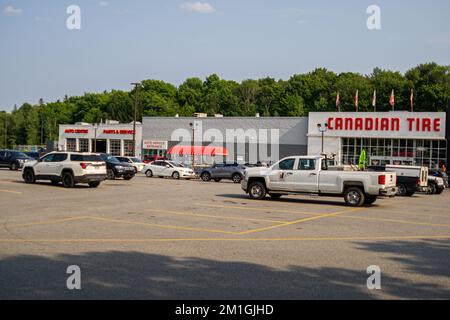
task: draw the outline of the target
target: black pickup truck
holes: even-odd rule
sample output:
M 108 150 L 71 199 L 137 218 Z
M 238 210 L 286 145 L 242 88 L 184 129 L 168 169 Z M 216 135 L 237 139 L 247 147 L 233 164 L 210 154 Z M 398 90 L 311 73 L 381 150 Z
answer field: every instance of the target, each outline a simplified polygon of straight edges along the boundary
M 398 190 L 397 192 L 397 196 L 406 196 L 410 197 L 412 196 L 418 191 L 417 186 L 418 182 L 418 178 L 416 177 L 402 176 L 397 175 L 397 186 Z M 382 172 L 386 171 L 386 168 L 383 166 L 370 166 L 366 169 L 369 171 L 373 171 Z

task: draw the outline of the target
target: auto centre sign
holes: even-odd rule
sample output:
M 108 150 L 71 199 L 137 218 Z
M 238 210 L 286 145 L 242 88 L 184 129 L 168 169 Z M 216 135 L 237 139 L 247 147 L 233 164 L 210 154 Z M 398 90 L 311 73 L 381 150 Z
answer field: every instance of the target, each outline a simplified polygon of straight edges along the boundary
M 168 141 L 162 141 L 148 140 L 144 140 L 143 143 L 143 149 L 150 150 L 167 150 L 168 148 Z
M 336 112 L 332 113 L 309 113 L 309 136 L 319 135 L 318 125 L 327 125 L 327 129 L 326 136 L 343 137 L 394 138 L 417 139 L 421 138 L 428 139 L 445 139 L 446 127 L 446 113 L 436 113 L 386 112 L 373 112 L 357 113 Z

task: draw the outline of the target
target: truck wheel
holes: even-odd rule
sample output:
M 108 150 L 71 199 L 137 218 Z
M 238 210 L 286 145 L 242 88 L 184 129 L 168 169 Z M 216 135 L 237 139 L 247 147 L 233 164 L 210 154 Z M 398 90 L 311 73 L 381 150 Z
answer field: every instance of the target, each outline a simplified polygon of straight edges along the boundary
M 73 188 L 75 185 L 75 181 L 73 176 L 72 173 L 68 172 L 64 172 L 62 176 L 62 183 L 64 188 Z
M 407 195 L 407 189 L 405 185 L 404 184 L 400 184 L 398 185 L 397 196 L 402 196 L 402 197 Z
M 363 191 L 360 188 L 356 187 L 350 187 L 345 191 L 344 196 L 345 201 L 347 205 L 354 207 L 359 207 L 364 205 L 365 201 L 365 195 Z
M 17 163 L 15 163 L 15 162 L 11 164 L 10 169 L 10 170 L 15 171 L 17 171 L 19 167 Z
M 232 181 L 237 184 L 241 182 L 242 180 L 242 176 L 239 174 L 237 173 L 232 176 Z
M 267 191 L 265 186 L 263 183 L 256 181 L 258 182 L 253 182 L 249 187 L 249 195 L 251 199 L 257 200 L 261 200 L 265 198 Z
M 377 196 L 370 196 L 366 198 L 364 204 L 366 205 L 370 205 L 376 202 L 377 198 Z
M 211 175 L 207 172 L 205 172 L 201 174 L 201 177 L 202 181 L 207 182 L 211 181 Z
M 90 188 L 97 188 L 100 184 L 100 182 L 96 181 L 98 182 L 89 182 L 88 184 Z
M 437 188 L 435 194 L 439 194 L 438 195 L 443 193 L 444 189 L 442 188 Z
M 26 169 L 23 176 L 25 183 L 30 184 L 35 183 L 36 179 L 34 173 L 32 169 Z
M 107 172 L 107 179 L 111 180 L 115 180 L 115 175 L 113 170 L 112 169 L 108 169 Z
M 277 200 L 281 198 L 283 196 L 280 194 L 275 194 L 271 193 L 269 194 L 272 199 Z
M 437 189 L 435 184 L 433 183 L 431 183 L 428 187 L 428 194 L 432 194 L 430 195 L 436 194 Z

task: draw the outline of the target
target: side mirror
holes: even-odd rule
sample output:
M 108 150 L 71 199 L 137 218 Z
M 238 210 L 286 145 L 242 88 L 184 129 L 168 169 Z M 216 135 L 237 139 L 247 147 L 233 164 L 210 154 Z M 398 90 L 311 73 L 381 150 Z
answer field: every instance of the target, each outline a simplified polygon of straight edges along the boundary
M 170 165 L 166 165 L 166 168 L 170 168 L 171 166 Z

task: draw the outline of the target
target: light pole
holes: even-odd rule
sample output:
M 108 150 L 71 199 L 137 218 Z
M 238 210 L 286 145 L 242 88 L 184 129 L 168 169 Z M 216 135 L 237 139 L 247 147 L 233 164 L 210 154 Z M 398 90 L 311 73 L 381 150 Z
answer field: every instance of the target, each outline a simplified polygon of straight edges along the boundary
M 192 167 L 195 168 L 195 135 L 195 124 L 191 122 L 189 125 L 192 131 L 191 151 L 192 155 Z
M 326 131 L 327 133 L 328 128 L 328 124 L 319 124 L 321 123 L 317 124 L 318 129 L 321 134 L 321 152 L 323 155 L 324 151 L 324 135 Z
M 132 83 L 130 84 L 135 86 L 135 92 L 134 107 L 134 111 L 133 130 L 133 155 L 135 158 L 136 154 L 136 122 L 137 114 L 138 96 L 138 92 L 140 83 Z

